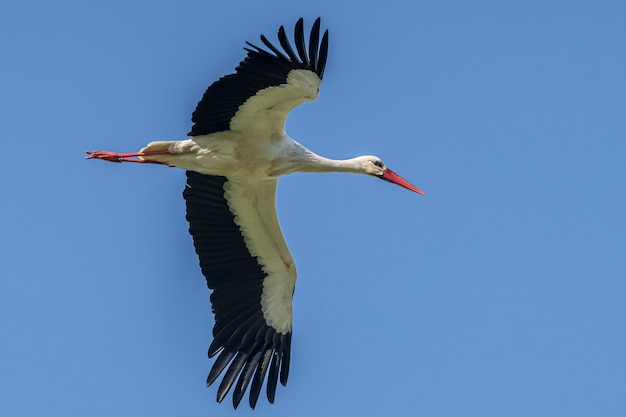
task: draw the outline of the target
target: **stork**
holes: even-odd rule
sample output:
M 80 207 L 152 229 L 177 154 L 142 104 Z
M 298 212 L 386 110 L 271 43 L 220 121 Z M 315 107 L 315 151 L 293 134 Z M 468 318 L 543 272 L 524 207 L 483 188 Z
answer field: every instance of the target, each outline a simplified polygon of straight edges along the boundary
M 306 49 L 302 17 L 296 22 L 294 34 L 295 52 L 282 25 L 278 31 L 279 49 L 264 36 L 259 37 L 266 49 L 247 43 L 247 55 L 231 74 L 221 78 L 208 87 L 192 115 L 193 125 L 186 140 L 152 142 L 138 152 L 120 153 L 101 151 L 88 152 L 87 159 L 99 159 L 112 162 L 130 162 L 168 165 L 186 170 L 187 181 L 183 196 L 186 202 L 186 217 L 202 271 L 212 292 L 210 298 L 215 319 L 212 342 L 208 350 L 209 359 L 219 354 L 207 376 L 208 387 L 224 373 L 217 391 L 217 401 L 221 402 L 235 383 L 232 403 L 236 409 L 249 386 L 249 404 L 254 410 L 265 379 L 267 399 L 274 403 L 277 382 L 286 385 L 290 366 L 292 326 L 292 300 L 296 279 L 296 266 L 283 237 L 275 211 L 275 197 L 278 177 L 295 172 L 350 172 L 377 177 L 421 194 L 419 189 L 392 171 L 377 156 L 364 156 L 343 160 L 333 160 L 317 155 L 289 137 L 284 130 L 285 119 L 292 109 L 302 103 L 316 99 L 327 61 L 328 29 L 320 40 L 320 18 L 314 21 Z

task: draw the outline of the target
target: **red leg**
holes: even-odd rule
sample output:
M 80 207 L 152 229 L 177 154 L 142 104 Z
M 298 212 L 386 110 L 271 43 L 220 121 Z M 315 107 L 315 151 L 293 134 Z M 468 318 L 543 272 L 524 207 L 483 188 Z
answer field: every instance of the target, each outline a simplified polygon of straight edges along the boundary
M 88 156 L 85 159 L 99 159 L 111 162 L 121 163 L 122 162 L 146 163 L 155 164 L 160 164 L 169 165 L 165 163 L 157 161 L 140 159 L 139 157 L 142 156 L 159 155 L 170 154 L 170 152 L 166 150 L 160 150 L 158 151 L 128 153 L 120 153 L 105 151 L 87 151 Z

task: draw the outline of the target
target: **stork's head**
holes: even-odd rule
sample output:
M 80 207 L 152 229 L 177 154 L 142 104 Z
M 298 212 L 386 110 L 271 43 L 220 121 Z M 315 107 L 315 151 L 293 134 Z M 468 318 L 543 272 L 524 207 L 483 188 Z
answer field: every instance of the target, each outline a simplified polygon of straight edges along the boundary
M 358 158 L 360 167 L 362 172 L 371 175 L 375 176 L 389 182 L 396 184 L 419 194 L 424 194 L 422 191 L 410 183 L 388 168 L 384 162 L 378 156 L 363 156 Z

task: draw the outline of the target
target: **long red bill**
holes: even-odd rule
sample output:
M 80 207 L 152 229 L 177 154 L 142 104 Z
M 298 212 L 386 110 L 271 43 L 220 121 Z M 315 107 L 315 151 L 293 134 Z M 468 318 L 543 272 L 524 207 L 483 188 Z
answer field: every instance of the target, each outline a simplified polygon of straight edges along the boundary
M 382 179 L 393 183 L 412 191 L 423 195 L 424 193 L 419 189 L 401 177 L 390 169 L 386 169 L 382 175 Z

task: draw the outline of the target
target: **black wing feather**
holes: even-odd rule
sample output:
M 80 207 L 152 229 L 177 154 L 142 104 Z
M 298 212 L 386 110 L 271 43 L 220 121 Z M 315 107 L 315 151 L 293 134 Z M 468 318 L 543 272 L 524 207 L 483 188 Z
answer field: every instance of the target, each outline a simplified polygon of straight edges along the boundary
M 250 390 L 249 404 L 252 409 L 254 409 L 261 391 L 263 381 L 265 378 L 272 354 L 272 350 L 265 350 L 262 355 L 255 372 Z
M 301 62 L 305 64 L 305 65 L 309 65 L 309 61 L 307 56 L 305 42 L 304 33 L 303 20 L 301 17 L 297 22 L 295 26 L 294 35 L 294 39 L 299 56 Z
M 291 336 L 291 332 L 285 335 L 281 335 L 280 346 L 282 358 L 280 373 L 280 383 L 284 386 L 286 386 L 288 378 L 289 371 L 290 365 L 290 356 Z
M 250 386 L 250 405 L 254 409 L 267 371 L 270 357 L 272 361 L 271 371 L 267 377 L 268 399 L 273 403 L 277 382 L 285 385 L 289 369 L 291 334 L 279 334 L 265 322 L 261 308 L 261 295 L 266 274 L 247 248 L 224 194 L 224 186 L 229 179 L 221 176 L 205 175 L 187 170 L 187 185 L 183 193 L 187 207 L 187 218 L 202 272 L 206 278 L 208 286 L 212 291 L 211 300 L 216 322 L 213 331 L 214 339 L 208 351 L 210 357 L 219 353 L 207 378 L 207 385 L 214 383 L 229 365 L 217 392 L 218 401 L 223 400 L 239 375 L 233 399 L 234 404 L 238 405 L 248 386 Z
M 319 49 L 319 55 L 313 57 L 311 53 L 313 49 L 317 50 L 317 45 L 313 46 L 309 43 L 309 57 L 306 56 L 306 49 L 304 45 L 304 35 L 302 19 L 296 24 L 295 43 L 300 56 L 295 54 L 282 25 L 278 32 L 279 43 L 283 49 L 284 53 L 270 43 L 265 36 L 261 36 L 261 40 L 271 53 L 250 43 L 246 43 L 252 48 L 244 48 L 247 52 L 247 56 L 236 68 L 234 73 L 221 78 L 210 86 L 205 92 L 192 115 L 193 126 L 188 135 L 192 136 L 205 135 L 216 132 L 229 130 L 231 120 L 235 115 L 241 105 L 260 90 L 285 83 L 289 72 L 295 69 L 306 69 L 315 72 L 321 80 L 326 61 L 328 37 L 326 31 Z M 319 38 L 319 17 L 311 33 L 311 40 Z
M 269 49 L 280 59 L 287 61 L 290 59 L 286 56 L 277 48 L 263 35 L 261 35 L 260 38 L 264 45 Z M 263 52 L 263 50 L 255 46 L 248 42 L 245 42 L 249 45 L 252 46 L 258 50 Z
M 243 368 L 248 358 L 247 353 L 239 351 L 235 358 L 233 359 L 229 368 L 225 374 L 220 385 L 218 389 L 217 396 L 217 402 L 221 402 L 227 394 L 235 380 Z
M 247 361 L 241 373 L 234 390 L 233 395 L 233 405 L 236 410 L 241 401 L 249 384 L 252 379 L 253 374 L 258 364 L 261 357 L 262 351 L 259 350 Z
M 236 352 L 230 351 L 222 351 L 222 352 L 215 361 L 213 366 L 208 375 L 206 384 L 209 386 L 217 379 L 223 370 L 233 358 Z
M 269 369 L 269 373 L 268 378 L 266 390 L 268 400 L 270 403 L 274 403 L 278 377 L 279 369 L 279 357 L 278 353 L 274 351 L 272 354 L 272 358 Z
M 298 57 L 293 50 L 290 43 L 287 35 L 283 26 L 280 26 L 278 33 L 278 37 L 280 45 L 284 49 L 291 61 L 300 64 Z
M 320 45 L 319 54 L 319 58 L 315 70 L 319 77 L 322 79 L 327 59 L 329 38 L 328 31 L 325 31 Z
M 317 18 L 314 23 L 313 28 L 312 26 L 309 42 L 309 54 L 310 62 L 314 63 L 314 65 L 317 65 L 318 50 L 319 44 L 319 34 L 321 19 Z

